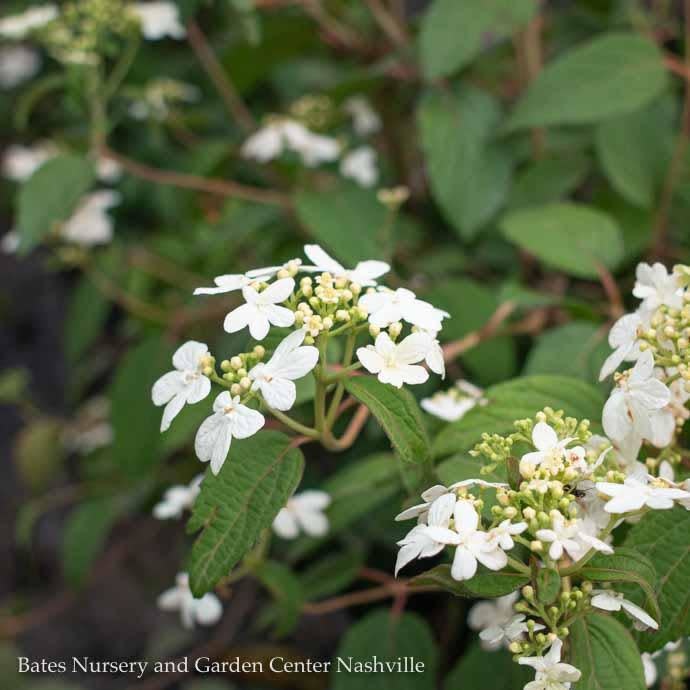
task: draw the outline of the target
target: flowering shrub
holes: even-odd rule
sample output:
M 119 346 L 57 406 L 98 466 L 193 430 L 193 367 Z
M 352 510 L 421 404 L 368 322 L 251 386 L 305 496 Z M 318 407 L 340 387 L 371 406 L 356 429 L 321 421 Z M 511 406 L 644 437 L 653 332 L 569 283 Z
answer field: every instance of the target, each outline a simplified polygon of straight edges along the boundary
M 687 643 L 690 632 L 690 261 L 687 250 L 687 153 L 689 65 L 690 10 L 671 3 L 539 3 L 529 0 L 399 2 L 78 0 L 52 4 L 11 2 L 0 10 L 0 118 L 7 133 L 1 156 L 2 261 L 8 283 L 0 304 L 13 364 L 0 374 L 0 398 L 22 422 L 11 448 L 18 481 L 7 485 L 19 565 L 33 576 L 11 584 L 0 631 L 20 649 L 0 645 L 0 662 L 43 647 L 22 634 L 46 626 L 54 656 L 84 653 L 52 628 L 55 617 L 75 608 L 113 612 L 107 622 L 91 621 L 95 650 L 178 660 L 181 652 L 217 665 L 238 654 L 254 661 L 279 656 L 331 664 L 328 686 L 340 690 L 411 683 L 423 690 L 497 688 L 535 690 L 681 689 L 690 671 Z M 142 681 L 193 688 L 179 667 Z M 32 350 L 31 333 L 52 334 L 52 318 L 62 337 Z M 61 541 L 48 555 L 40 551 L 46 523 Z M 46 563 L 58 553 L 60 575 L 48 578 Z

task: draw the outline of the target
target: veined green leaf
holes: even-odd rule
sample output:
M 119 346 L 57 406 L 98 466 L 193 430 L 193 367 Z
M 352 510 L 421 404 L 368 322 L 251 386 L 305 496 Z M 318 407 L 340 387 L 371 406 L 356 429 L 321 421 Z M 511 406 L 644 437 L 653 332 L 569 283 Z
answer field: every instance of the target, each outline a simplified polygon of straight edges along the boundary
M 302 473 L 304 460 L 300 450 L 291 446 L 291 440 L 282 433 L 271 431 L 261 431 L 251 438 L 233 442 L 229 456 L 218 475 L 207 472 L 188 524 L 189 533 L 202 529 L 193 546 L 189 564 L 190 586 L 196 597 L 212 589 L 219 580 L 228 573 L 253 546 L 263 530 L 269 528 L 278 512 L 286 503 L 298 484 Z
M 452 578 L 450 573 L 451 565 L 441 564 L 413 578 L 410 584 L 414 586 L 433 586 L 451 593 L 457 596 L 469 598 L 494 598 L 507 595 L 528 583 L 530 578 L 523 574 L 504 571 L 492 571 L 480 566 L 476 575 L 469 580 L 457 581 Z

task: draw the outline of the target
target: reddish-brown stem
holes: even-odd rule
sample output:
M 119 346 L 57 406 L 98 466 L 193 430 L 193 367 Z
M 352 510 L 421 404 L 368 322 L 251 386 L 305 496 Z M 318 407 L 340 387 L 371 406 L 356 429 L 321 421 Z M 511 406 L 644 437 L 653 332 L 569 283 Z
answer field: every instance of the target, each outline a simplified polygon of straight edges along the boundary
M 595 261 L 595 265 L 602 285 L 607 296 L 609 304 L 609 311 L 612 318 L 617 319 L 625 313 L 625 310 L 621 294 L 615 279 L 607 268 L 601 262 Z
M 100 150 L 101 155 L 117 162 L 129 173 L 135 176 L 159 184 L 173 186 L 225 197 L 231 197 L 264 204 L 281 206 L 286 208 L 290 208 L 290 200 L 288 196 L 276 191 L 241 184 L 233 181 L 214 178 L 205 178 L 190 174 L 156 168 L 132 159 L 116 152 L 104 145 Z
M 191 19 L 187 25 L 187 34 L 189 43 L 201 64 L 213 83 L 230 115 L 235 119 L 240 127 L 246 132 L 251 131 L 256 127 L 256 123 L 251 112 L 244 103 L 235 87 L 215 55 L 206 37 L 196 22 Z
M 388 10 L 384 5 L 381 0 L 366 0 L 366 3 L 372 15 L 379 26 L 393 44 L 399 47 L 404 47 L 409 43 L 409 38 L 404 28 L 392 14 Z

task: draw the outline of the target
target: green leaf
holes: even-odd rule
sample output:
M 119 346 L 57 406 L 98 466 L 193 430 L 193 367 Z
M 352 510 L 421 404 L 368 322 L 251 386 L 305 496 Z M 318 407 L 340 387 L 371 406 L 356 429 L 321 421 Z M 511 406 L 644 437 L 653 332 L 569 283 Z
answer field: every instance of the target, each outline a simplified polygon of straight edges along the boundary
M 171 355 L 168 347 L 157 335 L 132 348 L 126 353 L 117 370 L 110 389 L 111 415 L 114 437 L 111 449 L 114 461 L 128 476 L 140 476 L 146 473 L 156 460 L 160 439 L 160 418 L 163 410 L 154 406 L 151 400 L 151 388 L 156 379 L 162 374 Z
M 228 573 L 253 546 L 264 529 L 270 528 L 274 518 L 295 490 L 301 477 L 304 461 L 301 451 L 291 446 L 291 440 L 282 433 L 271 431 L 262 431 L 251 437 L 233 443 L 229 456 L 218 475 L 207 472 L 188 524 L 188 532 L 203 529 L 193 545 L 189 566 L 190 586 L 196 597 L 200 596 L 213 588 L 220 579 Z
M 661 611 L 662 623 L 659 632 L 648 631 L 639 636 L 639 644 L 642 651 L 652 652 L 661 649 L 666 643 L 690 635 L 690 544 L 687 537 L 690 532 L 690 512 L 680 507 L 670 510 L 652 511 L 630 530 L 624 542 L 625 547 L 632 547 L 653 563 L 658 577 L 654 585 L 655 594 Z M 642 602 L 642 596 L 630 596 L 637 603 Z
M 342 183 L 332 189 L 315 191 L 306 190 L 298 192 L 295 198 L 295 207 L 299 220 L 310 232 L 316 241 L 346 265 L 353 266 L 360 260 L 381 258 L 383 248 L 383 232 L 387 214 L 386 208 L 377 199 L 375 193 L 361 188 L 349 183 Z
M 71 586 L 76 587 L 83 585 L 93 563 L 103 548 L 112 526 L 117 516 L 116 504 L 112 497 L 90 499 L 80 504 L 70 515 L 66 525 L 62 547 L 62 560 L 64 577 Z
M 437 437 L 432 448 L 435 458 L 470 450 L 481 438 L 482 432 L 505 434 L 514 431 L 513 422 L 518 419 L 531 417 L 546 406 L 564 410 L 565 414 L 580 419 L 588 418 L 592 423 L 592 430 L 598 429 L 604 401 L 601 392 L 589 384 L 573 378 L 560 376 L 530 376 L 516 379 L 490 387 L 484 395 L 489 401 L 487 405 L 473 408 L 461 419 L 446 426 Z M 439 472 L 444 470 L 441 464 Z
M 304 597 L 300 582 L 288 567 L 275 561 L 265 561 L 252 571 L 256 576 L 271 593 L 277 606 L 278 614 L 275 626 L 275 633 L 278 638 L 284 636 L 293 630 L 299 619 Z
M 301 585 L 306 598 L 311 601 L 338 593 L 346 588 L 357 578 L 359 571 L 364 564 L 363 555 L 359 550 L 350 549 L 342 553 L 336 553 L 330 554 L 310 566 L 300 577 Z
M 614 219 L 605 213 L 583 204 L 567 203 L 554 203 L 541 206 L 522 209 L 508 213 L 499 222 L 505 237 L 532 254 L 551 267 L 581 278 L 594 278 L 598 276 L 596 265 L 600 263 L 609 268 L 614 268 L 623 257 L 623 244 L 620 230 Z
M 515 31 L 528 22 L 537 9 L 537 3 L 533 0 L 448 0 L 435 0 L 425 14 L 422 21 L 419 40 L 420 56 L 424 73 L 427 78 L 432 79 L 448 75 L 470 63 L 480 52 L 488 32 L 494 41 L 510 36 Z
M 637 34 L 612 32 L 595 38 L 586 44 L 574 48 L 546 66 L 517 104 L 506 125 L 506 130 L 561 124 L 588 124 L 634 111 L 655 99 L 667 84 L 666 72 L 661 54 L 653 42 Z
M 494 598 L 507 595 L 525 585 L 529 582 L 529 577 L 521 574 L 504 571 L 495 572 L 480 566 L 476 575 L 469 580 L 457 581 L 452 578 L 450 573 L 451 565 L 441 564 L 413 578 L 409 583 L 413 586 L 432 586 L 449 592 L 457 596 L 469 598 Z
M 639 651 L 628 631 L 613 617 L 600 614 L 591 614 L 583 618 L 577 619 L 570 628 L 570 649 L 569 662 L 581 671 L 583 677 L 573 686 L 574 690 L 645 690 L 644 674 Z
M 437 307 L 448 311 L 450 318 L 445 321 L 442 336 L 443 340 L 448 341 L 460 339 L 468 333 L 483 327 L 499 305 L 500 301 L 495 291 L 475 281 L 464 278 L 445 282 L 434 289 L 424 297 Z M 471 349 L 462 356 L 462 360 L 473 374 L 475 381 L 482 385 L 492 384 L 510 377 L 515 372 L 517 355 L 514 340 L 506 335 L 488 339 L 481 347 Z
M 27 180 L 23 183 L 18 195 L 17 222 L 20 237 L 18 250 L 20 254 L 26 254 L 38 244 L 57 224 L 66 221 L 75 209 L 80 199 L 89 189 L 94 179 L 93 165 L 86 159 L 77 155 L 67 154 L 57 156 L 47 161 Z
M 507 650 L 501 649 L 489 651 L 482 649 L 480 644 L 475 642 L 461 657 L 445 678 L 443 685 L 443 690 L 516 690 L 523 687 L 534 678 L 532 669 L 517 664 L 512 660 L 512 656 Z
M 65 456 L 65 451 L 62 439 L 64 431 L 63 425 L 59 420 L 49 417 L 37 417 L 26 424 L 18 433 L 14 445 L 14 457 L 18 472 L 23 483 L 34 492 L 44 490 L 51 484 L 62 467 Z
M 424 464 L 430 459 L 430 443 L 424 425 L 418 404 L 410 392 L 404 388 L 398 389 L 393 386 L 379 382 L 374 376 L 358 376 L 345 379 L 345 388 L 355 398 L 366 405 L 383 428 L 400 458 L 407 463 Z
M 657 574 L 654 566 L 651 561 L 634 548 L 616 547 L 615 553 L 609 555 L 597 554 L 578 572 L 578 577 L 597 582 L 623 582 L 632 583 L 640 587 L 645 596 L 645 607 L 648 611 L 658 622 L 662 622 L 662 615 L 656 597 L 654 588 L 657 578 Z
M 536 342 L 529 354 L 524 371 L 525 375 L 542 374 L 560 374 L 582 379 L 594 383 L 598 382 L 599 371 L 610 350 L 606 338 L 607 334 L 598 326 L 588 322 L 574 321 L 546 331 L 537 337 Z
M 576 154 L 566 156 L 540 159 L 530 164 L 517 176 L 507 202 L 507 207 L 512 209 L 558 201 L 566 197 L 578 187 L 587 175 L 590 165 L 590 161 L 586 156 Z
M 87 277 L 83 277 L 77 285 L 72 294 L 68 308 L 64 326 L 64 343 L 65 353 L 70 363 L 76 364 L 101 333 L 110 308 L 110 303 L 96 290 L 91 282 Z
M 392 616 L 388 609 L 373 611 L 349 628 L 343 637 L 336 653 L 337 672 L 331 675 L 332 690 L 435 690 L 435 676 L 438 664 L 438 651 L 428 624 L 418 614 L 404 613 L 400 616 Z M 391 670 L 354 672 L 355 663 L 371 663 L 374 656 L 380 661 L 393 663 L 406 657 L 412 657 L 414 661 L 423 664 L 423 672 L 400 672 L 393 666 Z M 353 664 L 353 672 L 349 673 L 339 660 Z
M 674 120 L 672 103 L 666 99 L 628 114 L 602 122 L 597 128 L 595 138 L 597 156 L 606 175 L 614 188 L 630 203 L 646 208 L 653 207 L 656 191 L 661 184 L 673 146 L 673 124 Z
M 421 102 L 418 112 L 418 119 L 432 193 L 449 223 L 455 228 L 462 239 L 469 240 L 499 211 L 506 199 L 512 173 L 513 161 L 507 148 L 490 141 L 502 117 L 500 105 L 493 96 L 477 88 L 464 85 L 457 93 L 429 93 Z
M 538 601 L 545 605 L 549 605 L 553 603 L 559 595 L 561 587 L 561 578 L 559 574 L 556 570 L 549 568 L 540 568 L 537 572 L 535 577 L 537 588 L 536 592 Z

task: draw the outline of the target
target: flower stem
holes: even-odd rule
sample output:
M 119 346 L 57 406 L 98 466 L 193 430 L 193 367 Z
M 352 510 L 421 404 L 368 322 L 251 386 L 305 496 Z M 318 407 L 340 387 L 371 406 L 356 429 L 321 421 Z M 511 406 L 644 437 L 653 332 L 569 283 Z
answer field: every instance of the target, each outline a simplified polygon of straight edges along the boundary
M 267 411 L 286 426 L 300 434 L 316 439 L 320 438 L 320 432 L 316 429 L 302 424 L 293 419 L 281 412 L 267 406 Z

